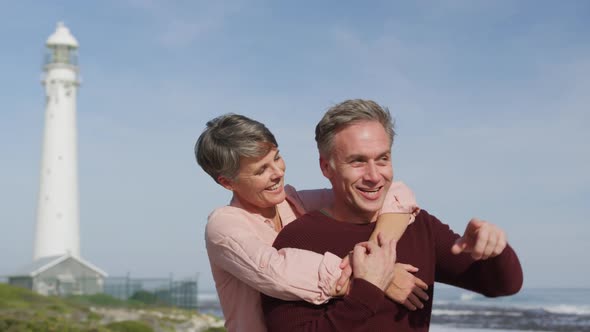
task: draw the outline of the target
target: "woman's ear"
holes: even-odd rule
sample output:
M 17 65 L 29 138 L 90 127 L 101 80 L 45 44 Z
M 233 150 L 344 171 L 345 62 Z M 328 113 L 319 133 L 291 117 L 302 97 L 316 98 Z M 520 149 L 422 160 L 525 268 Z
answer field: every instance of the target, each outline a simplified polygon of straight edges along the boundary
M 228 190 L 233 191 L 233 181 L 229 179 L 224 176 L 218 176 L 218 178 L 217 178 L 220 185 L 224 187 L 224 188 Z

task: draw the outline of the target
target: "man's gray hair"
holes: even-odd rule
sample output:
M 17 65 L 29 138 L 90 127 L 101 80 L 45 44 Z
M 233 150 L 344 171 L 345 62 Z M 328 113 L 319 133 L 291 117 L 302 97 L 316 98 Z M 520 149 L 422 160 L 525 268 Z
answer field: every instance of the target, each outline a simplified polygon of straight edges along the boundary
M 207 122 L 205 129 L 196 142 L 194 151 L 195 151 L 196 160 L 203 170 L 207 173 L 218 183 L 219 176 L 223 176 L 229 179 L 233 179 L 238 173 L 240 166 L 240 159 L 243 157 L 261 157 L 265 155 L 272 149 L 278 147 L 275 137 L 265 125 L 259 122 L 242 115 L 230 113 L 213 119 Z
M 355 123 L 366 121 L 376 121 L 382 124 L 390 140 L 390 146 L 392 145 L 395 134 L 393 121 L 390 112 L 386 107 L 382 107 L 370 100 L 355 99 L 353 100 L 347 100 L 330 108 L 316 126 L 315 133 L 315 139 L 321 156 L 328 157 L 331 153 L 334 136 L 341 130 Z

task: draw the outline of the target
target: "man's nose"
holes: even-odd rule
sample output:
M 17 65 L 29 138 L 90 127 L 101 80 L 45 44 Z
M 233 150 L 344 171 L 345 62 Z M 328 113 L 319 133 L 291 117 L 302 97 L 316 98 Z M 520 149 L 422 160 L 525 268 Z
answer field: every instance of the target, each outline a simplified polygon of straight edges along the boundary
M 375 182 L 379 182 L 379 173 L 377 165 L 373 162 L 371 161 L 366 164 L 366 167 L 364 177 L 363 177 L 365 181 Z

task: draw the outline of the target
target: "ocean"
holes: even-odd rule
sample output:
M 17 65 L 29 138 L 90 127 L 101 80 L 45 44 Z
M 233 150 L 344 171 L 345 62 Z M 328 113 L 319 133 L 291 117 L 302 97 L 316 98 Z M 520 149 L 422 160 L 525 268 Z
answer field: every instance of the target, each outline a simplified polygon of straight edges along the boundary
M 527 288 L 513 296 L 497 298 L 487 298 L 478 294 L 455 288 L 440 285 L 436 285 L 434 299 L 432 322 L 437 327 L 430 330 L 434 332 L 459 331 L 465 332 L 486 331 L 561 331 L 581 332 L 590 331 L 590 289 Z M 457 330 L 463 327 L 467 330 Z
M 489 298 L 464 290 L 437 284 L 435 287 L 434 302 L 430 332 L 516 332 L 520 331 L 583 332 L 590 332 L 590 289 L 527 288 L 522 290 L 514 296 L 498 298 Z M 199 297 L 200 310 L 218 316 L 222 316 L 216 294 L 212 293 L 201 293 Z

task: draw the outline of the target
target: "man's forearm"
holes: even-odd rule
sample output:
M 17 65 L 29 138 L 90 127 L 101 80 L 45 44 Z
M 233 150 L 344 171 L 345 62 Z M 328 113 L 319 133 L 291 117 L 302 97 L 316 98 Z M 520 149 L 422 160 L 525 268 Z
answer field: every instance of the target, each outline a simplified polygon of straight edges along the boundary
M 523 274 L 521 266 L 517 256 L 513 249 L 508 244 L 503 252 L 498 256 L 486 260 L 475 262 L 472 269 L 468 270 L 464 279 L 467 287 L 472 288 L 476 291 L 488 297 L 492 297 L 512 295 L 518 292 L 522 286 L 523 280 Z M 477 284 L 473 283 L 477 280 Z

